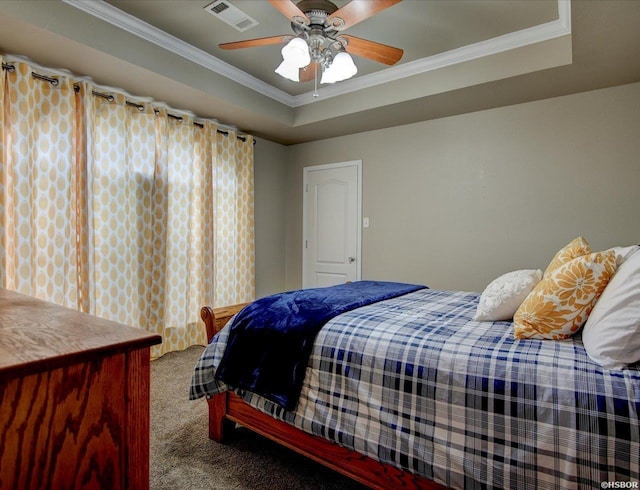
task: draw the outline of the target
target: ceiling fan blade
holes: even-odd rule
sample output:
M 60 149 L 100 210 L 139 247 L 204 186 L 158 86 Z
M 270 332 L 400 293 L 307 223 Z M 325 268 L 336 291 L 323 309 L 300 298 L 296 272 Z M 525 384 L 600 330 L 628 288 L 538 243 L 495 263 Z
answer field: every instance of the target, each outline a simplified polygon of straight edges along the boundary
M 278 10 L 286 17 L 295 23 L 310 25 L 310 20 L 305 13 L 300 10 L 291 0 L 269 0 L 272 6 L 273 6 Z
M 315 79 L 317 73 L 321 71 L 321 66 L 317 62 L 313 62 L 305 67 L 300 69 L 299 76 L 299 82 L 306 82 L 311 81 Z
M 284 43 L 292 39 L 295 36 L 289 35 L 280 35 L 278 36 L 266 37 L 234 42 L 219 44 L 220 48 L 227 50 L 255 47 L 271 45 Z
M 403 55 L 403 50 L 401 49 L 368 40 L 345 34 L 341 34 L 337 40 L 346 40 L 346 44 L 345 48 L 348 53 L 363 57 L 371 60 L 389 65 L 393 65 L 399 61 Z
M 346 29 L 400 2 L 401 0 L 353 0 L 330 15 L 327 20 L 327 25 L 331 25 L 335 29 L 339 31 Z

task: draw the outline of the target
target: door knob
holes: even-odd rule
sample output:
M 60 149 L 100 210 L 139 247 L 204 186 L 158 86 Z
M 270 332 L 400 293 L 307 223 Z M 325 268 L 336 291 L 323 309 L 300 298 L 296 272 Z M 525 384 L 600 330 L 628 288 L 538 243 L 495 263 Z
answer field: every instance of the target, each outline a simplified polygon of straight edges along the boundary
M 355 262 L 355 257 L 348 257 L 348 262 L 351 263 Z

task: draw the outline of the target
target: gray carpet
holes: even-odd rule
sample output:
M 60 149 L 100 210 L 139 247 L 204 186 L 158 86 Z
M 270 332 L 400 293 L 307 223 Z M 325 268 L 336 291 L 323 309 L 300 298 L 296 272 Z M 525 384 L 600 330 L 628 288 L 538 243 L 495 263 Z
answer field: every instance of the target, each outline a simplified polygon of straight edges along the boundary
M 151 489 L 194 490 L 217 489 L 336 489 L 362 490 L 362 486 L 243 428 L 238 428 L 224 445 L 207 439 L 207 405 L 205 400 L 190 401 L 187 396 L 193 367 L 203 348 L 192 347 L 182 352 L 170 353 L 151 363 L 151 466 L 150 471 Z

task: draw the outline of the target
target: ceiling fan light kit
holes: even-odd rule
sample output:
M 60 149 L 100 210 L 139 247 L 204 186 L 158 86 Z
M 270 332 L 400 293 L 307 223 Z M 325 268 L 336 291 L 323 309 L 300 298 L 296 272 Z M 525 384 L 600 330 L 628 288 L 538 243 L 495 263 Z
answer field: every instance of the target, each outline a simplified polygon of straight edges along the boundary
M 275 72 L 284 77 L 295 82 L 300 82 L 299 69 L 309 66 L 311 70 L 310 62 L 317 63 L 322 71 L 321 83 L 333 83 L 351 78 L 357 73 L 357 68 L 352 58 L 344 49 L 340 41 L 334 41 L 327 46 L 324 39 L 317 39 L 309 45 L 300 37 L 295 37 L 282 50 L 283 61 L 277 68 Z
M 403 56 L 403 50 L 341 33 L 346 29 L 396 4 L 402 0 L 352 0 L 341 8 L 328 0 L 302 0 L 296 4 L 291 0 L 269 0 L 271 4 L 290 20 L 295 36 L 285 35 L 220 44 L 221 49 L 235 49 L 278 44 L 288 41 L 281 51 L 283 60 L 274 72 L 294 82 L 317 81 L 318 72 L 322 73 L 320 83 L 333 83 L 352 78 L 357 72 L 357 68 L 350 54 L 366 58 L 389 65 L 395 64 Z

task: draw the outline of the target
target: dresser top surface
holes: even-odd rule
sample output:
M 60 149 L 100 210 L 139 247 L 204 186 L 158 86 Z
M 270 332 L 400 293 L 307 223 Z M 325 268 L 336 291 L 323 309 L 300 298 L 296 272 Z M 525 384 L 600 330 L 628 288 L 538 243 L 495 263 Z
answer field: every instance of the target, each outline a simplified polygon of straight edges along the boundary
M 40 365 L 72 363 L 77 357 L 107 352 L 127 351 L 150 346 L 161 342 L 161 336 L 107 320 L 4 289 L 0 288 L 0 375 L 17 370 L 38 370 Z

